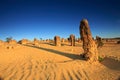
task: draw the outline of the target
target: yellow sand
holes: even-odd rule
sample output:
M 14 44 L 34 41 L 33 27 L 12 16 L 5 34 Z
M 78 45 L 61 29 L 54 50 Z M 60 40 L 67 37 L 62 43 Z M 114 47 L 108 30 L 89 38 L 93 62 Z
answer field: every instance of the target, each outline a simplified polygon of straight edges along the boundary
M 78 46 L 73 47 L 66 45 L 64 45 L 60 47 L 53 46 L 52 44 L 42 44 L 42 43 L 38 46 L 40 47 L 31 46 L 33 45 L 27 46 L 22 45 L 16 44 L 18 45 L 12 45 L 15 47 L 8 49 L 7 50 L 6 46 L 0 46 L 0 77 L 5 80 L 116 80 L 120 79 L 120 61 L 118 60 L 113 59 L 109 57 L 104 60 L 103 62 L 99 63 L 97 62 L 92 64 L 83 60 L 78 56 L 82 53 L 83 53 L 83 49 L 82 49 L 81 45 L 76 45 Z M 106 54 L 108 56 L 117 56 L 117 58 L 120 58 L 120 45 L 114 45 L 114 47 L 108 45 L 101 48 L 99 50 L 100 55 Z

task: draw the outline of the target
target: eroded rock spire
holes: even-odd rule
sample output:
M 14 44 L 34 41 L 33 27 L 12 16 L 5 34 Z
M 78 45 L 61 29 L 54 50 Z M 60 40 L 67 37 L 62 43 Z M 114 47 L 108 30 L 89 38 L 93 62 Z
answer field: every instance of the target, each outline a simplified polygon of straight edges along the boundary
M 80 31 L 80 35 L 83 42 L 83 47 L 84 51 L 83 56 L 86 60 L 95 61 L 99 60 L 98 59 L 98 54 L 97 47 L 94 40 L 93 40 L 92 36 L 89 25 L 87 19 L 83 19 L 82 21 L 81 19 L 80 25 L 80 29 L 79 27 Z

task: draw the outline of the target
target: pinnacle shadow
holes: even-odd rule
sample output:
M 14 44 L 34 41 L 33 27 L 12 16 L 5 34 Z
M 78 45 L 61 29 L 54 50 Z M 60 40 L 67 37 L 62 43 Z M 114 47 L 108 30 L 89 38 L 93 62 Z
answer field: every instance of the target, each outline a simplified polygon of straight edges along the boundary
M 115 70 L 120 71 L 120 62 L 116 60 L 109 57 L 105 57 L 103 61 L 102 60 L 101 64 L 113 70 Z
M 31 47 L 39 49 L 46 51 L 51 52 L 55 54 L 61 55 L 72 59 L 75 60 L 85 60 L 82 55 L 73 54 L 59 51 L 52 49 L 45 48 L 41 47 L 39 47 L 32 45 L 23 45 L 26 46 Z

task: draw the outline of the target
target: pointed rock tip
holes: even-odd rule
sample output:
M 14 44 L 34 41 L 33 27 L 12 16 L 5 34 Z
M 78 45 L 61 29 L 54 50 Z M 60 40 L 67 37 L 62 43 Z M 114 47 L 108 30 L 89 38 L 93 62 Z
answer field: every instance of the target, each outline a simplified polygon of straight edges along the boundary
M 87 23 L 88 25 L 88 20 L 84 18 L 84 19 L 81 20 L 82 23 Z

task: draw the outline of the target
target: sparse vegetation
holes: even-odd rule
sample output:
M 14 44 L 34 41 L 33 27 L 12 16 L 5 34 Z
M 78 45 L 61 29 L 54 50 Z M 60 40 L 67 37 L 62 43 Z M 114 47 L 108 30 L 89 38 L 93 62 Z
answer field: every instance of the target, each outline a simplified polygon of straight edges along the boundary
M 100 56 L 98 56 L 98 61 L 101 62 L 105 59 L 104 58 Z
M 12 40 L 12 37 L 7 37 L 6 40 L 6 42 L 8 42 Z

